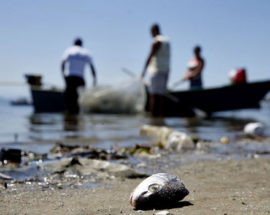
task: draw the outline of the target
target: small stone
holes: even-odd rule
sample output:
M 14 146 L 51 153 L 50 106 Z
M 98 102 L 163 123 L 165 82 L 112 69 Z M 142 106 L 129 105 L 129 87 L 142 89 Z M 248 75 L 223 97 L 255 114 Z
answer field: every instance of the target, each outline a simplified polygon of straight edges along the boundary
M 138 164 L 137 167 L 140 168 L 145 168 L 147 166 L 146 163 L 142 162 Z
M 166 210 L 165 210 L 163 211 L 161 211 L 154 214 L 156 215 L 173 215 L 173 214 Z
M 0 188 L 7 189 L 7 184 L 5 180 L 1 179 L 0 180 Z
M 220 138 L 220 142 L 224 144 L 228 144 L 229 142 L 229 138 L 225 136 L 224 136 Z

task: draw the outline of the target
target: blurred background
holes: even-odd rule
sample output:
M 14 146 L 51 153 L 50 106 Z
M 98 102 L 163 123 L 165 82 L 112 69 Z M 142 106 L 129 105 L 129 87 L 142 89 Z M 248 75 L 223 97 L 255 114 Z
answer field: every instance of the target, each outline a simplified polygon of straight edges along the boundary
M 129 0 L 69 1 L 65 0 L 53 1 L 43 1 L 26 0 L 22 1 L 2 1 L 0 9 L 0 69 L 1 73 L 0 82 L 0 98 L 10 98 L 20 96 L 30 96 L 27 85 L 21 85 L 25 82 L 24 74 L 29 73 L 42 74 L 44 83 L 60 87 L 64 86 L 60 70 L 60 63 L 62 55 L 65 49 L 72 44 L 75 37 L 79 36 L 83 38 L 85 47 L 89 49 L 93 56 L 99 84 L 113 84 L 128 77 L 121 70 L 124 66 L 139 75 L 142 71 L 145 60 L 149 51 L 152 39 L 149 30 L 151 25 L 156 22 L 160 24 L 162 33 L 170 38 L 172 47 L 171 72 L 169 85 L 181 78 L 186 69 L 187 63 L 191 57 L 193 47 L 198 44 L 202 46 L 202 55 L 206 61 L 203 78 L 206 87 L 223 85 L 229 83 L 228 72 L 233 68 L 245 67 L 249 81 L 269 79 L 270 75 L 268 62 L 269 58 L 270 38 L 267 23 L 270 18 L 270 2 L 266 0 L 255 1 L 251 0 L 228 0 L 224 1 L 208 0 L 161 0 L 137 1 Z M 87 71 L 86 79 L 89 87 L 91 77 Z M 178 87 L 185 89 L 188 85 L 184 84 Z
M 171 41 L 171 71 L 169 79 L 169 88 L 175 82 L 181 79 L 186 69 L 188 61 L 193 55 L 193 47 L 199 44 L 202 48 L 202 55 L 206 62 L 203 77 L 205 88 L 230 84 L 228 73 L 235 68 L 246 68 L 248 82 L 270 80 L 269 64 L 270 32 L 267 24 L 270 19 L 270 1 L 266 0 L 228 0 L 224 1 L 210 0 L 112 0 L 90 0 L 70 1 L 66 0 L 50 1 L 38 1 L 34 0 L 14 1 L 1 1 L 0 14 L 0 118 L 0 148 L 17 148 L 45 153 L 59 140 L 65 143 L 88 144 L 96 144 L 100 147 L 109 148 L 116 144 L 120 146 L 131 146 L 148 143 L 150 139 L 139 136 L 139 128 L 144 124 L 155 124 L 148 115 L 85 114 L 71 119 L 60 113 L 35 113 L 32 106 L 11 106 L 10 101 L 21 97 L 31 101 L 30 90 L 26 83 L 25 74 L 37 74 L 42 75 L 42 82 L 47 85 L 63 88 L 64 83 L 60 69 L 61 58 L 65 49 L 72 45 L 74 38 L 81 37 L 84 42 L 84 46 L 91 51 L 97 72 L 98 85 L 115 85 L 130 78 L 122 71 L 125 67 L 135 75 L 140 75 L 152 43 L 150 28 L 153 23 L 160 23 L 161 33 L 169 37 Z M 210 118 L 166 118 L 158 125 L 164 125 L 197 137 L 213 141 L 219 141 L 221 137 L 226 137 L 232 142 L 241 134 L 245 125 L 250 122 L 257 121 L 264 123 L 269 131 L 269 105 L 268 112 L 261 110 L 248 110 L 232 111 L 215 115 Z M 220 144 L 217 148 L 215 145 L 213 151 L 225 154 L 241 154 L 245 156 L 253 150 L 257 150 L 256 145 L 250 148 Z M 91 86 L 92 80 L 89 69 L 86 73 L 87 86 Z M 188 89 L 188 83 L 180 84 L 178 89 Z M 258 143 L 262 150 L 266 150 L 262 144 Z

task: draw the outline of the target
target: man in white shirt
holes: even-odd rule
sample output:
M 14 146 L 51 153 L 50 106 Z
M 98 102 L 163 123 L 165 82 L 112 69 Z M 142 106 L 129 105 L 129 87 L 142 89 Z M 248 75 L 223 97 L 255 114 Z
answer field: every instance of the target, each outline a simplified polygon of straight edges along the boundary
M 66 85 L 65 94 L 65 102 L 67 111 L 72 114 L 76 114 L 79 112 L 78 97 L 78 91 L 77 91 L 79 87 L 85 87 L 84 74 L 85 65 L 88 64 L 92 72 L 93 80 L 93 86 L 97 85 L 96 84 L 96 74 L 92 58 L 87 49 L 83 48 L 83 44 L 82 39 L 78 38 L 74 40 L 74 45 L 68 48 L 63 54 L 61 68 L 63 76 L 65 80 Z
M 151 32 L 153 39 L 152 47 L 149 54 L 144 67 L 141 77 L 144 78 L 147 68 L 150 74 L 151 85 L 150 86 L 150 111 L 153 117 L 159 117 L 163 116 L 163 108 L 164 102 L 163 102 L 167 87 L 167 83 L 170 69 L 170 45 L 169 40 L 166 36 L 161 35 L 159 26 L 156 24 L 151 27 Z

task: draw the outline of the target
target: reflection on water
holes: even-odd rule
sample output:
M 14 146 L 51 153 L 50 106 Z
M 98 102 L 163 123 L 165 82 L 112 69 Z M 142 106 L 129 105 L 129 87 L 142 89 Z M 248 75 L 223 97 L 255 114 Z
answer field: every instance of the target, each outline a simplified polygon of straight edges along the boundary
M 63 126 L 64 124 L 64 130 L 67 131 L 75 131 L 84 130 L 84 122 L 83 118 L 78 115 L 72 115 L 67 113 L 67 114 L 64 115 Z
M 139 135 L 139 129 L 143 124 L 147 124 L 172 127 L 177 130 L 185 132 L 193 136 L 197 136 L 203 139 L 216 141 L 225 136 L 233 140 L 242 130 L 245 124 L 252 121 L 260 121 L 270 127 L 270 112 L 265 111 L 251 110 L 227 112 L 216 114 L 211 118 L 175 118 L 153 119 L 144 114 L 130 115 L 87 114 L 75 116 L 56 113 L 51 114 L 39 113 L 33 113 L 32 107 L 14 107 L 7 104 L 0 104 L 0 111 L 1 120 L 0 125 L 0 147 L 8 146 L 11 147 L 20 146 L 20 148 L 26 148 L 39 150 L 46 150 L 53 144 L 58 141 L 66 142 L 70 142 L 78 144 L 88 144 L 103 148 L 109 148 L 116 144 L 120 146 L 132 146 L 136 144 L 145 144 L 149 142 L 148 138 Z
M 148 124 L 160 126 L 168 126 L 180 131 L 186 132 L 190 135 L 199 137 L 203 139 L 212 140 L 219 140 L 223 135 L 233 139 L 237 134 L 241 133 L 245 124 L 258 119 L 252 119 L 252 115 L 246 118 L 234 116 L 219 115 L 212 118 L 163 118 L 155 119 L 142 115 L 112 115 L 92 114 L 78 115 L 52 114 L 32 114 L 29 118 L 29 138 L 33 140 L 53 141 L 57 141 L 73 139 L 77 139 L 78 143 L 89 142 L 99 144 L 99 146 L 110 148 L 109 147 L 113 144 L 133 145 L 137 141 L 141 141 L 145 138 L 139 136 L 139 128 L 144 124 Z
M 39 154 L 47 154 L 49 159 L 55 159 L 49 151 L 54 147 L 56 143 L 65 143 L 63 144 L 90 146 L 97 148 L 111 149 L 115 146 L 124 147 L 132 147 L 137 144 L 142 145 L 148 145 L 152 138 L 140 135 L 140 127 L 145 124 L 160 126 L 167 126 L 179 131 L 185 132 L 189 135 L 197 137 L 204 140 L 210 140 L 206 147 L 202 144 L 196 150 L 176 152 L 161 150 L 162 156 L 158 159 L 137 158 L 132 156 L 128 158 L 128 162 L 133 166 L 137 166 L 140 162 L 146 163 L 146 171 L 154 172 L 157 171 L 166 171 L 169 167 L 189 162 L 194 162 L 204 160 L 214 160 L 222 158 L 229 158 L 236 159 L 240 157 L 269 156 L 270 148 L 270 144 L 269 140 L 264 141 L 248 140 L 241 141 L 238 134 L 241 134 L 245 125 L 250 122 L 259 121 L 265 124 L 269 132 L 270 130 L 270 113 L 269 109 L 260 110 L 250 110 L 227 112 L 215 114 L 210 118 L 160 118 L 154 119 L 144 114 L 132 115 L 114 114 L 90 114 L 70 115 L 58 113 L 34 113 L 31 107 L 17 107 L 0 103 L 0 148 L 12 148 L 35 152 Z M 6 173 L 20 180 L 35 177 L 39 172 L 34 160 L 27 166 L 22 165 L 20 168 L 14 169 L 1 170 L 2 173 Z M 218 141 L 224 136 L 229 140 L 229 144 L 224 144 Z M 95 186 L 95 184 L 84 184 L 84 186 Z M 238 141 L 233 141 L 238 137 Z

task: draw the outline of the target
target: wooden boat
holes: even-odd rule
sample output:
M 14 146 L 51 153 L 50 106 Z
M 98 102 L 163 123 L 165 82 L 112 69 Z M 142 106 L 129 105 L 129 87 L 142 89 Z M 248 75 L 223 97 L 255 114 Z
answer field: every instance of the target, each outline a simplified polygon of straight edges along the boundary
M 214 112 L 240 109 L 259 108 L 260 106 L 260 102 L 270 90 L 270 80 L 264 81 L 250 83 L 246 83 L 206 89 L 196 90 L 191 90 L 168 92 L 165 97 L 164 112 L 165 116 L 195 116 L 196 109 L 204 112 L 209 115 Z M 32 103 L 36 112 L 60 112 L 64 111 L 64 95 L 63 91 L 54 89 L 45 89 L 40 86 L 31 85 Z M 148 98 L 145 108 L 147 112 L 149 109 L 149 99 Z
M 202 111 L 209 115 L 212 113 L 221 111 L 234 110 L 256 108 L 260 108 L 260 102 L 270 90 L 270 80 L 264 81 L 231 85 L 220 87 L 206 89 L 196 90 L 190 90 L 174 92 L 170 92 L 169 96 L 166 97 L 165 106 L 165 116 L 182 116 L 179 112 L 181 108 L 193 110 L 193 112 L 197 109 Z M 187 111 L 187 115 L 192 115 L 192 113 Z M 173 98 L 177 98 L 176 102 Z
M 62 112 L 65 110 L 64 99 L 64 94 L 63 90 L 54 89 L 50 89 L 50 88 L 45 89 L 41 87 L 36 87 L 32 86 L 31 89 L 32 102 L 35 112 Z

